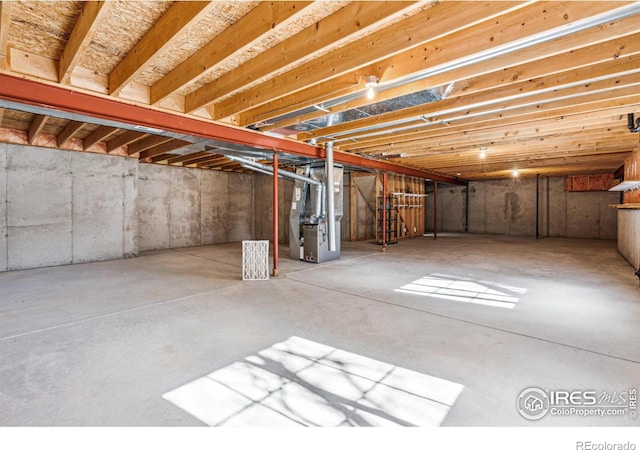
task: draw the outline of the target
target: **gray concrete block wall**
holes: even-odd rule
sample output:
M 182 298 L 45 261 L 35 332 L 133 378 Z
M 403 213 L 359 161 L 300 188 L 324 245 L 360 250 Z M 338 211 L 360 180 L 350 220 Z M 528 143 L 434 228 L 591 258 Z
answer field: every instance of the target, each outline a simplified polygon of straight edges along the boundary
M 123 221 L 124 227 L 123 250 L 123 258 L 138 256 L 139 242 L 137 208 L 138 182 L 138 160 L 131 158 L 123 158 L 122 162 L 124 166 L 123 177 Z
M 94 154 L 70 153 L 71 159 L 71 169 L 73 185 L 72 192 L 72 261 L 76 263 L 87 262 L 103 259 L 114 259 L 123 257 L 124 239 L 124 187 L 123 183 L 124 175 L 124 158 L 106 158 L 102 155 Z
M 548 189 L 543 196 L 548 203 L 548 208 L 544 209 L 549 211 L 545 215 L 545 222 L 547 230 L 547 236 L 552 237 L 566 237 L 567 233 L 567 203 L 568 199 L 566 189 L 566 179 L 561 177 L 550 177 L 546 183 Z
M 228 184 L 228 193 L 226 206 L 227 216 L 227 232 L 224 242 L 230 242 L 253 239 L 254 233 L 253 215 L 254 211 L 254 175 L 244 174 L 227 173 L 226 176 Z M 210 176 L 216 174 L 209 172 L 203 172 L 203 176 Z
M 170 223 L 171 219 L 169 198 L 172 184 L 167 172 L 167 168 L 153 165 L 140 165 L 138 172 L 137 216 L 138 220 L 139 251 L 170 248 Z
M 445 186 L 440 184 L 438 188 L 438 230 L 444 230 L 452 232 L 463 232 L 465 228 L 465 215 L 466 187 L 462 186 Z M 427 194 L 425 208 L 426 224 L 426 230 L 433 231 L 434 207 L 434 194 L 432 189 L 428 189 Z
M 602 239 L 615 239 L 617 232 L 617 217 L 614 210 L 607 205 L 618 203 L 618 194 L 609 192 L 566 192 L 564 177 L 545 178 L 541 177 L 539 183 L 539 231 L 541 236 Z M 527 236 L 536 236 L 536 178 L 514 180 L 473 181 L 469 183 L 469 232 Z M 438 191 L 438 231 L 460 232 L 464 230 L 466 188 L 450 186 L 440 184 Z M 431 188 L 427 200 L 427 231 L 433 231 L 433 192 Z
M 617 246 L 618 250 L 633 267 L 635 269 L 640 268 L 640 210 L 628 209 L 619 209 L 617 212 L 617 237 L 618 235 Z
M 132 219 L 130 201 L 136 198 L 131 173 L 137 171 L 137 161 L 119 157 L 106 157 L 102 155 L 54 150 L 35 147 L 3 144 L 0 150 L 0 198 L 4 200 L 0 209 L 0 234 L 5 238 L 0 241 L 0 270 L 13 270 L 127 257 L 137 254 L 137 244 L 131 236 L 137 226 Z
M 227 173 L 216 173 L 217 176 L 205 176 L 204 171 L 200 177 L 201 201 L 201 241 L 203 245 L 228 242 L 227 240 L 230 229 L 229 214 L 228 215 L 229 178 Z
M 255 239 L 260 239 L 271 240 L 273 236 L 273 181 L 272 177 L 260 174 L 254 175 L 255 189 L 255 213 L 254 217 L 255 231 Z M 287 179 L 279 179 L 278 190 L 279 212 L 278 216 L 279 224 L 279 243 L 288 243 L 289 229 L 289 216 L 293 191 L 294 183 Z
M 24 146 L 8 145 L 7 150 L 7 224 L 8 266 L 9 270 L 67 264 L 73 261 L 72 229 L 73 207 L 72 153 Z
M 138 183 L 137 212 L 139 232 L 139 251 L 196 246 L 253 239 L 254 233 L 253 224 L 254 184 L 253 175 L 231 173 L 149 164 L 140 164 L 138 170 Z
M 7 271 L 7 174 L 6 170 L 7 158 L 7 144 L 3 143 L 0 143 L 0 271 Z

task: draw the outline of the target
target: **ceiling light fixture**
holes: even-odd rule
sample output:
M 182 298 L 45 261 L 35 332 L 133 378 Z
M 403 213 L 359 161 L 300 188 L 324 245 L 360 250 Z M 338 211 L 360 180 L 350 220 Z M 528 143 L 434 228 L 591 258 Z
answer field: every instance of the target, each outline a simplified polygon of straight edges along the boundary
M 379 78 L 373 75 L 372 75 L 365 77 L 365 85 L 367 89 L 367 98 L 371 100 L 372 99 L 374 98 L 375 94 L 375 88 L 378 84 L 379 82 Z
M 484 148 L 483 147 L 480 151 L 479 155 L 480 159 L 485 159 L 486 155 L 486 149 Z
M 519 176 L 519 171 L 518 169 L 514 169 L 512 173 L 513 177 L 516 178 Z

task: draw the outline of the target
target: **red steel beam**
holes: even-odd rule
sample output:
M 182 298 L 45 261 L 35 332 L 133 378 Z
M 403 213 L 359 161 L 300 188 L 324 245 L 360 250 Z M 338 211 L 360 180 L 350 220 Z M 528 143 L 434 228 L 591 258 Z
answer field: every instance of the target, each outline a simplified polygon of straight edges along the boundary
M 132 125 L 137 125 L 204 138 L 217 140 L 271 150 L 277 149 L 285 153 L 317 159 L 325 159 L 324 149 L 295 141 L 271 136 L 245 129 L 236 128 L 196 118 L 124 102 L 100 95 L 85 93 L 65 87 L 30 80 L 6 74 L 0 74 L 0 99 L 18 103 L 64 111 L 91 117 L 115 121 Z M 465 185 L 461 180 L 450 177 L 383 161 L 374 160 L 343 152 L 335 152 L 334 162 L 374 170 L 388 171 L 416 177 L 460 185 Z

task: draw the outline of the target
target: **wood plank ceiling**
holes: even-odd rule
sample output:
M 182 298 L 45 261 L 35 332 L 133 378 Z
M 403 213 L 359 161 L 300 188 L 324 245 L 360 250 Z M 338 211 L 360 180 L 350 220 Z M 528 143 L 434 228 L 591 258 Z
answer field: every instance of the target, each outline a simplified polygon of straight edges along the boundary
M 639 144 L 638 135 L 627 130 L 627 113 L 640 114 L 640 11 L 639 2 L 583 1 L 520 2 L 516 1 L 373 2 L 363 1 L 288 2 L 156 1 L 58 2 L 0 1 L 0 71 L 6 73 L 164 111 L 280 135 L 321 145 L 334 140 L 336 149 L 464 179 L 511 177 L 516 168 L 522 176 L 614 172 Z M 187 141 L 0 108 L 0 140 L 137 157 L 143 161 L 224 170 L 245 170 L 219 155 L 189 146 Z M 366 81 L 378 80 L 369 99 Z

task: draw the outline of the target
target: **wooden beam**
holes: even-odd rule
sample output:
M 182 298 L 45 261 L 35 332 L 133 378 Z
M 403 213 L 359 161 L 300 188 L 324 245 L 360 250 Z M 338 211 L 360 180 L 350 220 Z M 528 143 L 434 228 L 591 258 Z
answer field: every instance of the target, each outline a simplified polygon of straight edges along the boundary
M 83 127 L 87 125 L 85 122 L 70 121 L 61 132 L 57 136 L 57 146 L 61 147 L 78 133 Z
M 172 137 L 153 135 L 142 139 L 138 140 L 129 144 L 127 151 L 128 155 L 133 155 L 165 143 L 174 139 Z
M 9 1 L 2 1 L 0 4 L 0 56 L 4 57 L 7 53 L 8 40 L 9 36 L 10 27 L 11 19 L 11 13 L 13 2 Z
M 338 42 L 366 29 L 382 20 L 388 21 L 416 6 L 417 2 L 409 1 L 396 1 L 383 3 L 377 2 L 357 2 L 349 4 L 322 20 L 260 54 L 238 67 L 222 75 L 214 81 L 187 95 L 186 103 L 190 105 L 198 103 L 199 99 L 214 99 L 226 96 L 245 87 L 249 84 L 285 68 L 295 62 L 329 45 L 334 45 Z
M 595 119 L 591 125 L 596 131 L 583 125 L 574 123 L 567 124 L 562 127 L 554 126 L 538 126 L 534 125 L 517 129 L 512 132 L 501 129 L 491 131 L 487 130 L 460 136 L 452 136 L 447 139 L 440 138 L 417 141 L 394 146 L 392 151 L 394 154 L 401 153 L 405 156 L 412 156 L 418 154 L 422 154 L 431 150 L 440 151 L 450 148 L 457 149 L 461 146 L 478 148 L 498 145 L 502 142 L 521 142 L 527 139 L 542 140 L 561 138 L 571 132 L 579 133 L 579 137 L 586 138 L 590 136 L 598 137 L 603 134 L 608 134 L 606 127 L 615 127 L 620 132 L 626 133 L 624 121 L 620 120 L 614 121 L 604 121 L 599 124 Z
M 95 130 L 88 135 L 83 141 L 83 145 L 85 150 L 95 144 L 101 141 L 105 141 L 109 139 L 112 135 L 119 131 L 119 129 L 105 126 L 101 126 Z
M 603 114 L 623 112 L 631 106 L 640 105 L 640 95 L 618 98 L 610 98 L 598 101 L 590 101 L 592 96 L 586 96 L 580 99 L 581 104 L 567 104 L 566 100 L 560 102 L 566 104 L 555 109 L 535 110 L 531 112 L 512 110 L 508 116 L 501 112 L 469 117 L 453 116 L 427 126 L 416 127 L 387 136 L 375 137 L 359 140 L 354 143 L 345 142 L 335 147 L 342 151 L 350 151 L 357 150 L 363 153 L 374 147 L 381 147 L 399 143 L 455 133 L 463 133 L 471 129 L 482 129 L 494 127 L 514 127 L 520 124 L 541 120 L 573 120 L 574 115 L 583 117 L 586 113 L 590 117 Z M 546 106 L 553 104 L 549 102 Z
M 578 49 L 530 62 L 490 72 L 484 75 L 476 75 L 463 80 L 454 80 L 453 89 L 448 93 L 448 98 L 466 95 L 486 89 L 491 89 L 529 79 L 547 77 L 554 74 L 586 68 L 640 53 L 640 34 L 635 34 Z M 411 93 L 434 87 L 434 79 L 430 78 L 404 85 L 378 93 L 374 99 L 370 100 L 365 97 L 342 103 L 331 108 L 332 113 L 350 110 L 356 108 L 394 98 Z M 298 123 L 325 116 L 327 112 L 317 111 L 277 122 L 271 121 L 272 125 L 265 127 L 259 127 L 262 131 L 285 127 Z
M 490 171 L 504 170 L 510 168 L 512 169 L 517 167 L 518 169 L 568 165 L 587 164 L 596 164 L 608 161 L 623 161 L 626 156 L 632 151 L 626 151 L 603 154 L 581 155 L 558 157 L 542 157 L 524 160 L 510 161 L 502 161 L 486 164 L 484 165 L 483 169 Z M 463 166 L 452 165 L 446 169 L 460 170 L 464 170 Z M 440 170 L 445 170 L 446 167 L 439 167 Z
M 33 144 L 35 140 L 41 133 L 46 124 L 46 123 L 50 116 L 42 115 L 35 115 L 32 123 L 29 129 L 28 134 L 28 143 Z
M 522 7 L 526 4 L 515 2 L 442 2 L 433 6 L 398 23 L 382 29 L 362 39 L 335 50 L 319 59 L 315 59 L 293 70 L 244 91 L 235 96 L 214 105 L 214 119 L 220 119 L 265 103 L 279 97 L 301 90 L 401 52 L 427 41 L 473 25 L 507 11 Z M 216 100 L 215 98 L 192 98 L 186 106 L 187 112 L 206 105 Z
M 214 155 L 214 156 L 218 156 L 213 158 L 209 161 L 205 163 L 200 163 L 198 166 L 202 168 L 208 168 L 215 165 L 228 160 L 226 157 L 218 155 Z
M 128 145 L 139 140 L 144 138 L 149 135 L 134 131 L 127 131 L 122 134 L 108 141 L 107 142 L 107 152 L 110 153 L 116 149 L 123 146 Z
M 196 158 L 194 158 L 184 161 L 183 161 L 182 165 L 185 166 L 198 165 L 202 163 L 205 163 L 214 159 L 215 159 L 213 155 L 209 154 L 207 155 Z
M 443 170 L 449 167 L 474 166 L 483 167 L 490 163 L 501 162 L 512 162 L 525 161 L 530 159 L 603 154 L 630 151 L 634 148 L 627 135 L 613 133 L 607 138 L 602 138 L 603 135 L 592 135 L 590 140 L 583 139 L 579 134 L 573 133 L 558 139 L 538 139 L 516 140 L 504 142 L 497 146 L 490 147 L 486 159 L 479 159 L 477 148 L 458 148 L 448 152 L 435 148 L 433 153 L 426 153 L 422 155 L 404 158 L 405 162 L 414 166 L 420 166 L 427 165 L 435 170 Z
M 0 107 L 0 128 L 2 128 L 2 123 L 4 115 L 5 109 Z
M 104 18 L 115 3 L 111 1 L 89 1 L 83 3 L 83 9 L 75 24 L 72 32 L 59 60 L 58 71 L 58 79 L 59 83 L 66 84 L 70 81 L 71 73 L 79 62 L 83 52 L 88 47 L 99 25 L 102 18 Z
M 234 54 L 248 48 L 270 31 L 287 23 L 308 6 L 310 2 L 281 2 L 262 2 L 247 14 L 230 26 L 190 57 L 157 82 L 151 88 L 151 103 L 156 104 L 178 90 L 195 80 L 206 75 L 220 63 Z M 200 108 L 196 106 L 191 111 Z
M 166 13 L 162 16 L 118 65 L 109 75 L 109 95 L 118 95 L 123 88 L 148 66 L 153 57 L 164 50 L 183 36 L 190 26 L 196 23 L 215 6 L 215 2 L 193 1 L 180 1 L 174 3 Z
M 189 142 L 175 139 L 161 144 L 143 151 L 140 153 L 139 158 L 142 160 L 147 158 L 151 158 L 170 152 L 179 148 L 186 147 L 192 144 Z
M 433 130 L 429 133 L 425 132 L 401 137 L 396 141 L 361 149 L 359 150 L 366 153 L 380 149 L 390 149 L 392 153 L 402 148 L 417 145 L 421 142 L 441 142 L 448 139 L 459 140 L 469 139 L 474 136 L 489 138 L 491 134 L 500 133 L 506 136 L 520 134 L 527 130 L 540 133 L 546 130 L 555 129 L 562 129 L 570 127 L 578 127 L 587 128 L 592 125 L 598 125 L 604 123 L 614 123 L 626 128 L 626 113 L 628 107 L 624 107 L 615 108 L 570 115 L 562 115 L 550 118 L 539 118 L 529 115 L 527 120 L 523 120 L 518 117 L 508 117 L 501 121 L 494 121 L 475 124 L 471 126 L 466 125 L 454 126 Z
M 468 115 L 473 114 L 474 105 L 481 107 L 489 105 L 489 110 L 503 110 L 543 101 L 556 101 L 560 98 L 586 95 L 593 92 L 617 89 L 623 86 L 632 86 L 640 83 L 640 64 L 640 56 L 632 56 L 625 61 L 621 61 L 619 66 L 615 62 L 602 65 L 607 67 L 600 70 L 596 68 L 591 72 L 587 70 L 571 72 L 560 77 L 554 76 L 528 80 L 492 90 L 484 90 L 477 93 L 402 109 L 397 111 L 302 133 L 298 135 L 305 139 L 335 136 L 339 134 L 341 139 L 350 138 L 367 133 L 367 131 L 358 131 L 372 127 L 381 128 L 381 125 L 413 120 L 430 119 L 438 114 L 465 110 Z M 618 67 L 623 67 L 625 75 L 617 76 Z M 601 81 L 586 82 L 604 77 Z
M 205 156 L 212 156 L 212 154 L 208 152 L 201 151 L 185 155 L 181 155 L 173 157 L 167 160 L 168 165 L 169 164 L 177 164 L 186 161 L 199 158 Z
M 341 93 L 329 95 L 337 90 L 336 82 L 346 83 L 363 73 L 374 73 L 384 68 L 382 76 L 384 82 L 390 82 L 424 70 L 424 60 L 442 63 L 448 61 L 449 53 L 442 49 L 450 49 L 449 35 L 418 48 L 422 53 L 418 54 L 411 50 L 323 83 L 307 95 L 307 91 L 294 93 L 238 114 L 237 125 L 244 126 L 268 120 L 324 101 L 328 98 L 337 98 L 345 94 Z M 632 16 L 626 19 L 609 23 L 524 49 L 431 76 L 420 83 L 414 83 L 415 91 L 447 85 L 450 83 L 473 78 L 481 75 L 506 69 L 556 55 L 569 52 L 603 42 L 637 33 L 640 28 L 640 16 Z M 382 93 L 376 98 L 384 99 L 411 93 L 401 87 L 389 95 Z M 625 55 L 625 48 L 610 51 L 612 57 Z M 469 42 L 463 47 L 471 52 L 475 44 Z M 516 73 L 512 73 L 519 80 L 526 79 Z M 459 34 L 464 41 L 464 30 L 453 35 Z
M 164 153 L 159 155 L 149 158 L 150 162 L 155 163 L 166 161 L 174 157 L 181 156 L 173 153 Z

